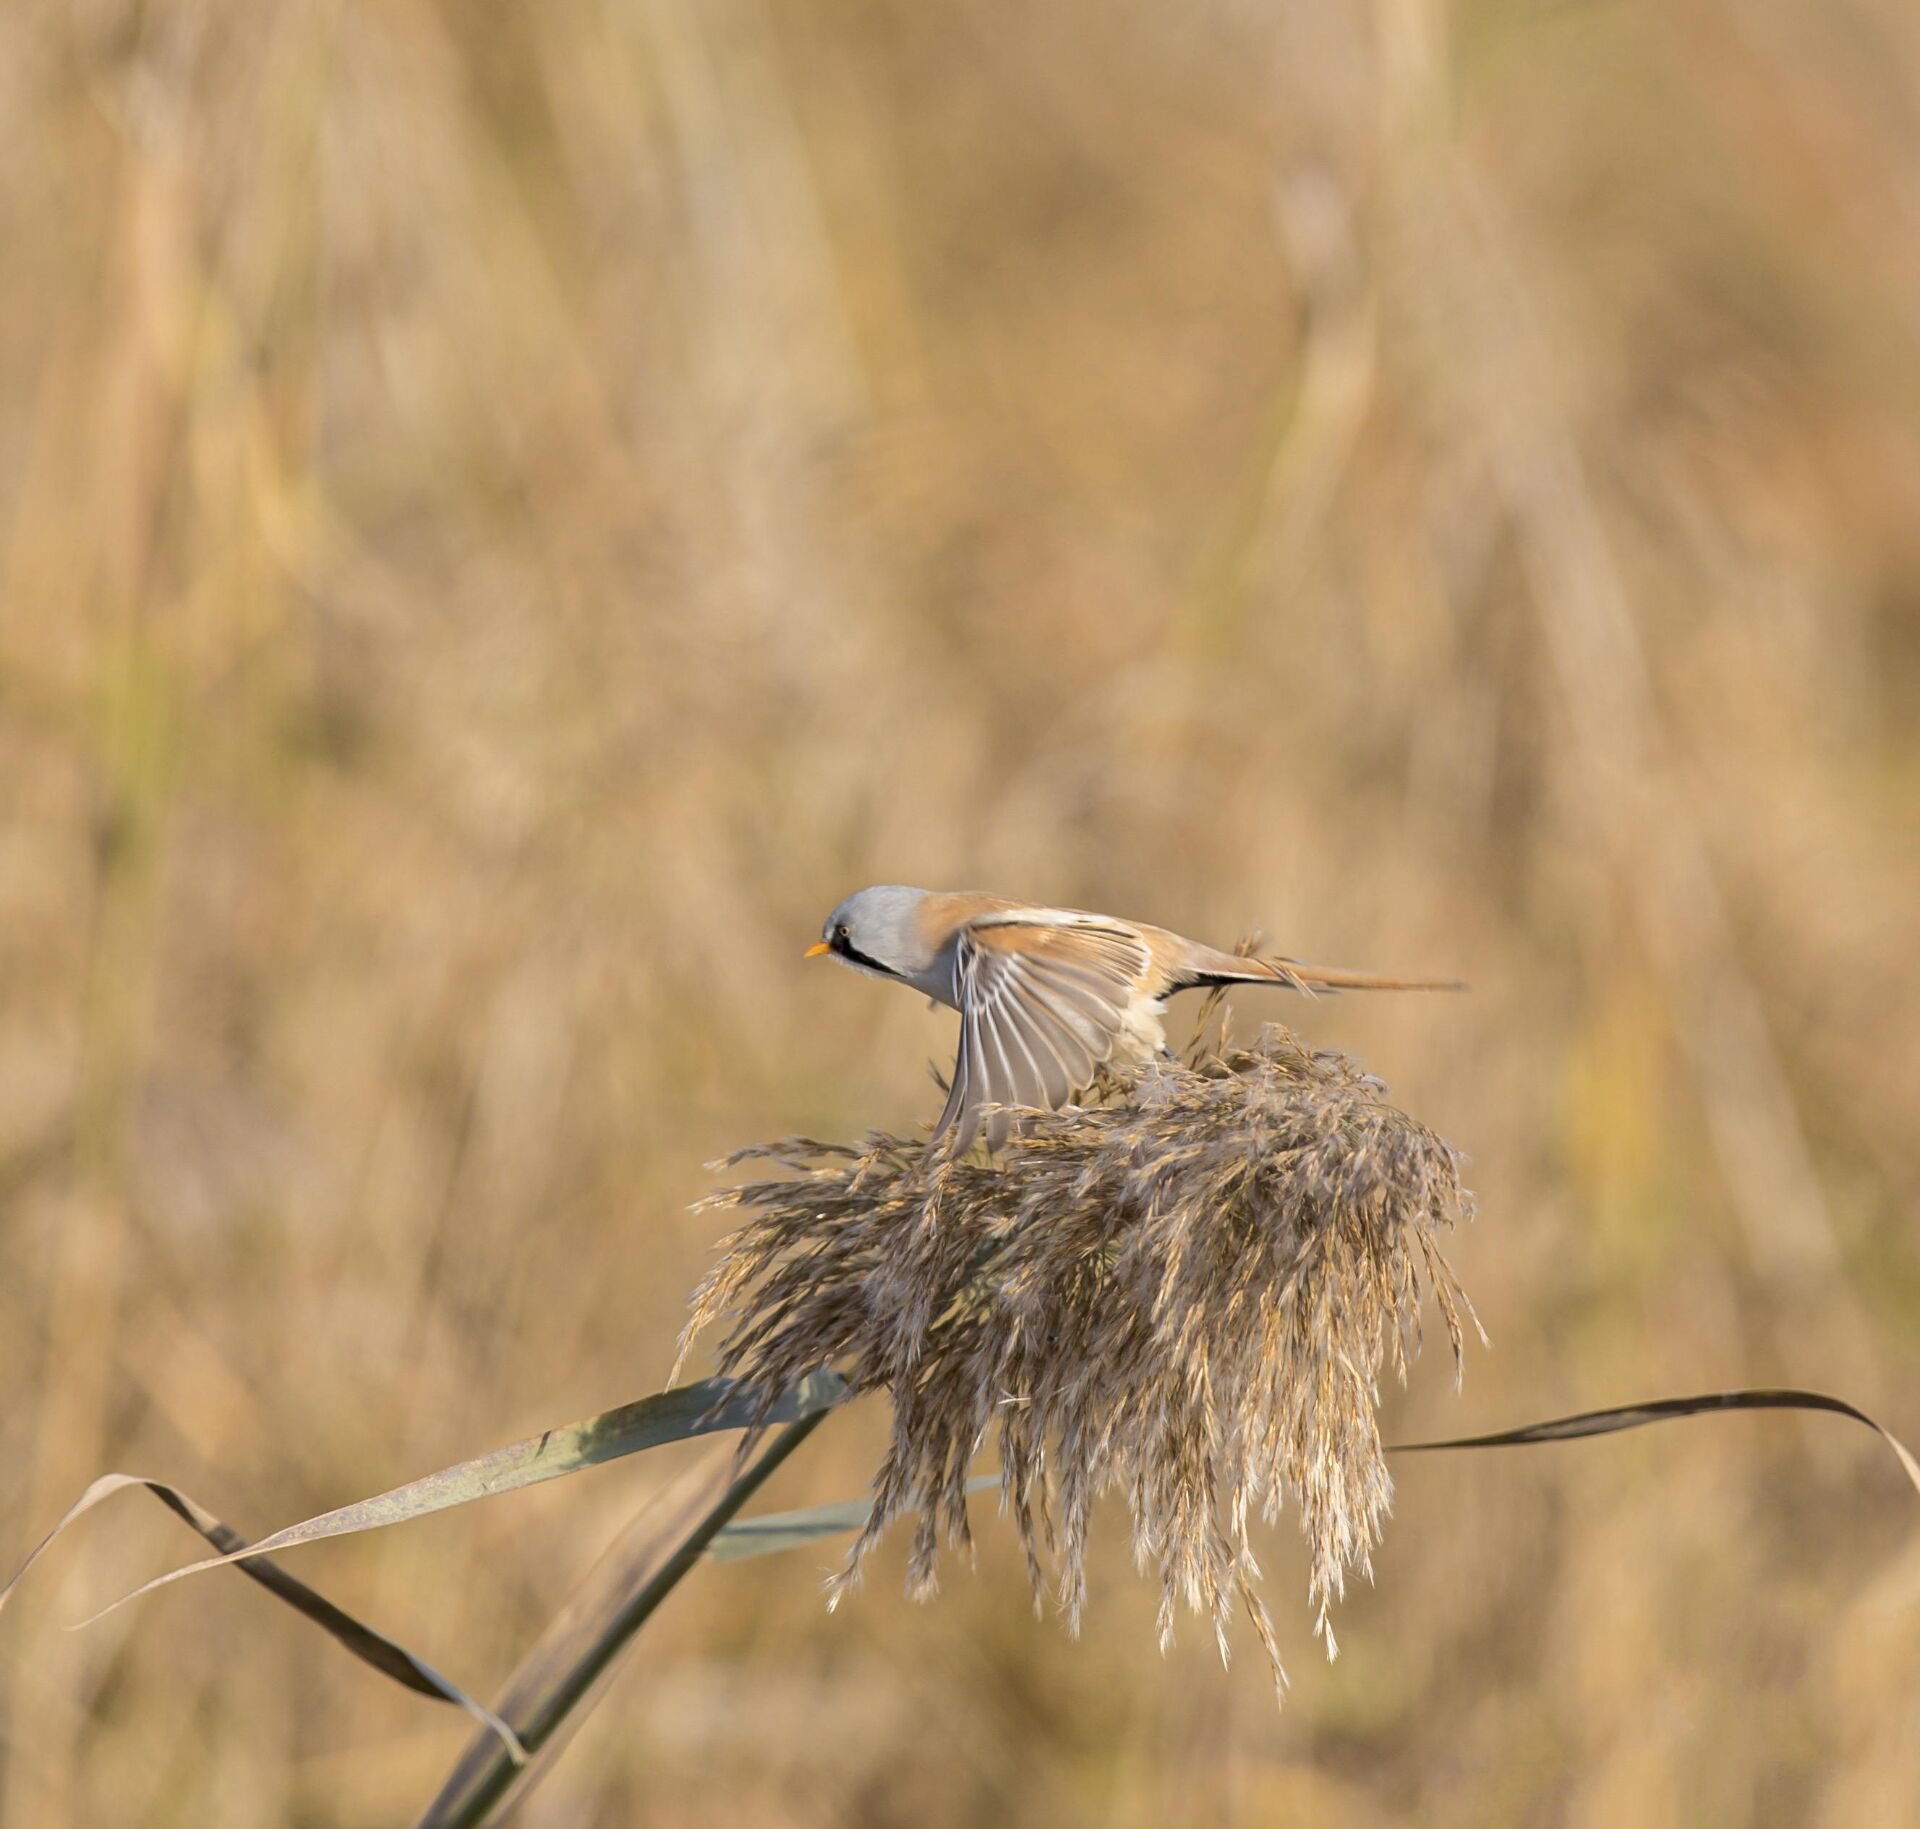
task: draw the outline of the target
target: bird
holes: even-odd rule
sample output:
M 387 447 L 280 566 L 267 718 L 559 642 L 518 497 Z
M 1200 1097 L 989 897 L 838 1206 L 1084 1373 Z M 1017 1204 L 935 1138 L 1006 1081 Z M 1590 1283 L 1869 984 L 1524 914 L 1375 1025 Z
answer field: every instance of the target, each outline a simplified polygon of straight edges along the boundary
M 1082 910 L 1031 904 L 979 891 L 935 891 L 885 883 L 860 889 L 835 907 L 805 958 L 830 956 L 860 972 L 906 985 L 961 1014 L 958 1050 L 945 1105 L 932 1130 L 931 1144 L 963 1156 L 984 1130 L 989 1150 L 1000 1150 L 1012 1129 L 1011 1107 L 1059 1109 L 1090 1085 L 1101 1067 L 1141 1065 L 1167 1052 L 1162 1018 L 1167 999 L 1186 988 L 1273 984 L 1309 994 L 1350 990 L 1459 990 L 1458 981 L 1400 978 L 1307 964 L 1293 959 L 1227 953 L 1158 926 Z

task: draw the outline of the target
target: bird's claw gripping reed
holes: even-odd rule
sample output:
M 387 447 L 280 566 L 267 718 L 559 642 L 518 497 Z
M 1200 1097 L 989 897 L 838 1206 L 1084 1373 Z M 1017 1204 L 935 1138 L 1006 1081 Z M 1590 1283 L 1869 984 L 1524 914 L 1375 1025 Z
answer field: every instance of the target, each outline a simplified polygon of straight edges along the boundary
M 1245 1605 L 1280 1683 L 1286 1680 L 1258 1583 L 1251 1519 L 1273 1520 L 1291 1502 L 1311 1552 L 1310 1597 L 1331 1655 L 1326 1613 L 1351 1567 L 1366 1569 L 1392 1494 L 1376 1418 L 1382 1363 L 1402 1377 L 1419 1344 L 1422 1291 L 1431 1290 L 1446 1324 L 1458 1375 L 1467 1302 L 1438 1248 L 1438 1234 L 1472 1211 L 1453 1148 L 1385 1100 L 1385 1087 L 1337 1053 L 1313 1052 L 1272 1026 L 1252 1044 L 1153 1067 L 1119 1085 L 1104 1106 L 1026 1115 L 999 1159 L 940 1160 L 918 1142 L 876 1135 L 858 1150 L 800 1140 L 741 1151 L 728 1164 L 775 1163 L 787 1172 L 727 1188 L 711 1202 L 743 1216 L 694 1299 L 687 1334 L 724 1322 L 720 1371 L 777 1394 L 824 1363 L 891 1399 L 894 1423 L 866 1525 L 834 1583 L 835 1598 L 859 1579 L 864 1554 L 894 1516 L 918 1511 L 909 1589 L 931 1591 L 940 1539 L 967 1548 L 969 1466 L 991 1440 L 999 1452 L 1002 1501 L 1025 1545 L 1037 1603 L 1052 1559 L 1060 1606 L 1078 1625 L 1093 1499 L 1112 1487 L 1128 1500 L 1136 1562 L 1159 1577 L 1163 1643 L 1180 1600 L 1213 1619 L 1223 1658 L 1234 1607 Z

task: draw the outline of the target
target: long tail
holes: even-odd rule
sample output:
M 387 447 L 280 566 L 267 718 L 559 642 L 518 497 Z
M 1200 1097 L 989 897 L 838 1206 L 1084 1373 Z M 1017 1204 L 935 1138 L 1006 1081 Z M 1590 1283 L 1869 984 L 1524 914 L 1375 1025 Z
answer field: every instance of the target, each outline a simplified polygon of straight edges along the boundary
M 1208 960 L 1188 982 L 1197 986 L 1277 983 L 1306 995 L 1333 994 L 1349 990 L 1374 991 L 1465 991 L 1468 987 L 1463 981 L 1396 977 L 1332 967 L 1323 967 L 1277 956 L 1263 958 L 1219 954 Z

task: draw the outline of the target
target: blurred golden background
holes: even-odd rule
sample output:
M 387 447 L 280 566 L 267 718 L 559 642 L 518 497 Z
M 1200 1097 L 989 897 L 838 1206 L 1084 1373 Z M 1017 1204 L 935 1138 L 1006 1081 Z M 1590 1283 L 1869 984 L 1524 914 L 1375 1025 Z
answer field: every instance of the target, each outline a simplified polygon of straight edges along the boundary
M 1469 999 L 1236 1000 L 1359 1055 L 1472 1157 L 1482 1216 L 1452 1254 L 1492 1336 L 1457 1399 L 1431 1350 L 1387 1427 L 1449 1434 L 1650 1395 L 1774 1381 L 1840 1390 L 1920 1437 L 1920 842 L 1920 15 L 1898 0 L 968 6 L 956 0 L 570 0 L 514 9 L 400 0 L 23 0 L 0 11 L 0 929 L 0 1549 L 10 1564 L 98 1471 L 160 1474 L 253 1533 L 655 1388 L 714 1235 L 702 1162 L 743 1141 L 928 1119 L 953 1019 L 798 955 L 835 899 L 872 879 L 997 888 L 1364 968 L 1468 976 Z M 899 1597 L 901 1551 L 834 1617 L 806 1552 L 695 1576 L 525 1812 L 534 1824 L 1896 1824 L 1920 1796 L 1920 1561 L 1913 1496 L 1866 1433 L 1829 1421 L 1736 1417 L 1576 1447 L 1406 1463 L 1377 1581 L 1338 1611 L 1339 1662 L 1319 1657 L 1290 1524 L 1273 1534 L 1268 1585 L 1295 1683 L 1279 1715 L 1251 1639 L 1226 1673 L 1197 1624 L 1163 1660 L 1114 1506 L 1084 1639 L 1034 1619 L 1004 1530 L 924 1608 Z M 393 1690 L 241 1580 L 188 1583 L 73 1636 L 57 1628 L 197 1545 L 156 1507 L 128 1498 L 75 1531 L 0 1624 L 0 1809 L 7 1824 L 394 1824 L 421 1808 L 465 1738 L 464 1719 Z M 293 1559 L 294 1569 L 486 1695 L 636 1506 L 687 1464 L 678 1450 Z M 812 1504 L 861 1490 L 884 1419 L 850 1412 L 807 1444 L 767 1502 Z

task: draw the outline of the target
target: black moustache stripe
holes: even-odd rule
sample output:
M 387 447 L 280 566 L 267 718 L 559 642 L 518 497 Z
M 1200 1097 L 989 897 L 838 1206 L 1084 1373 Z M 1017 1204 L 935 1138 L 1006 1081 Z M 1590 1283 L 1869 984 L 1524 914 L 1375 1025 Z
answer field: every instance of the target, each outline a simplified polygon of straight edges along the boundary
M 832 951 L 851 962 L 888 976 L 901 975 L 892 968 L 853 947 L 850 941 L 837 934 L 829 943 Z

